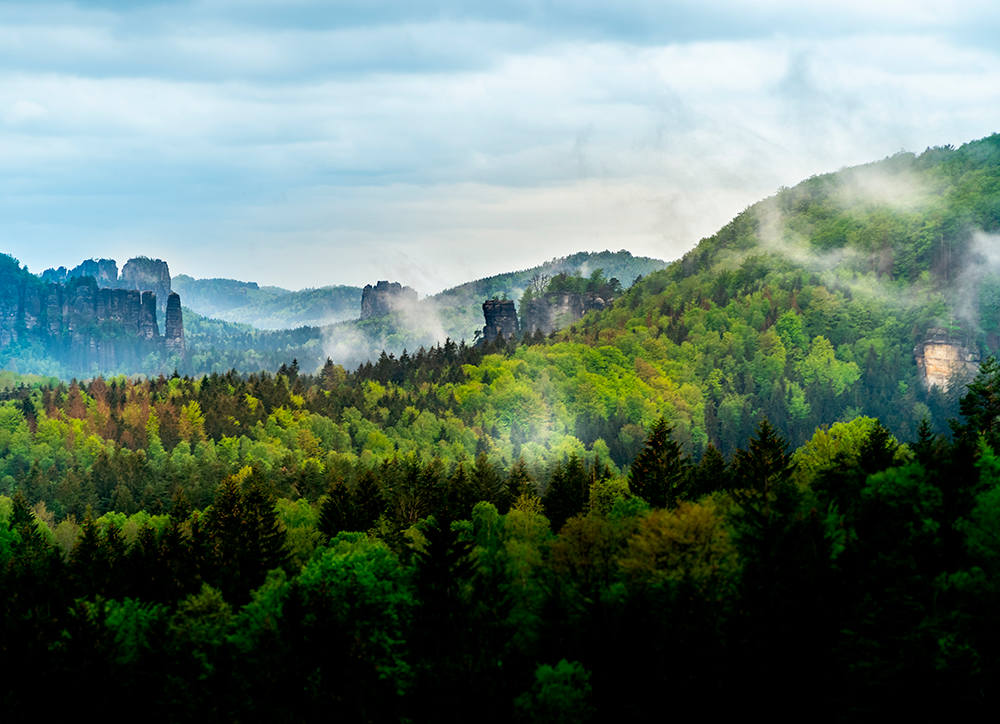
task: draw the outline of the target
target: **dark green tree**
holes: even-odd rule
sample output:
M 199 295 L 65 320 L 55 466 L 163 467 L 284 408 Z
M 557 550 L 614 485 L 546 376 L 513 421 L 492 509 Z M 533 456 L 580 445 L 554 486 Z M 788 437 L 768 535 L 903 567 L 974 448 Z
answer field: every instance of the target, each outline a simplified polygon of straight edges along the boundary
M 733 458 L 733 468 L 737 486 L 742 490 L 763 497 L 765 512 L 770 510 L 769 500 L 774 492 L 789 479 L 793 468 L 790 457 L 787 453 L 788 444 L 787 439 L 778 432 L 766 418 L 758 424 L 754 435 L 750 438 L 747 449 L 740 449 L 735 452 Z
M 658 507 L 673 507 L 683 497 L 689 461 L 680 444 L 672 438 L 673 428 L 662 415 L 653 425 L 647 437 L 645 445 L 630 467 L 629 486 L 631 492 L 651 505 Z
M 261 584 L 269 570 L 283 566 L 288 558 L 284 549 L 285 535 L 279 524 L 273 496 L 261 470 L 257 468 L 244 468 L 244 470 L 223 480 L 217 489 L 215 502 L 206 516 L 205 528 L 210 544 L 210 559 L 211 574 L 228 600 L 241 603 L 249 598 L 249 592 Z
M 323 536 L 328 540 L 342 531 L 350 531 L 355 530 L 354 526 L 357 519 L 353 495 L 345 483 L 341 479 L 337 479 L 332 482 L 320 507 L 320 511 L 318 527 Z
M 959 401 L 959 411 L 964 419 L 964 423 L 952 421 L 953 430 L 958 435 L 966 437 L 981 433 L 985 435 L 988 441 L 995 447 L 996 437 L 1000 430 L 998 423 L 1000 416 L 1000 364 L 994 356 L 990 356 L 982 363 L 974 380 L 968 385 L 966 394 Z
M 544 509 L 553 531 L 559 531 L 570 518 L 584 511 L 588 502 L 590 477 L 584 465 L 574 452 L 569 458 L 565 467 L 558 462 L 553 469 L 543 500 Z
M 480 453 L 476 458 L 470 476 L 470 483 L 476 502 L 483 501 L 493 503 L 504 514 L 509 506 L 509 494 L 504 477 L 489 460 L 485 453 Z
M 696 501 L 699 497 L 715 492 L 729 489 L 732 484 L 732 476 L 730 468 L 721 452 L 713 444 L 709 443 L 700 461 L 688 468 L 683 498 Z

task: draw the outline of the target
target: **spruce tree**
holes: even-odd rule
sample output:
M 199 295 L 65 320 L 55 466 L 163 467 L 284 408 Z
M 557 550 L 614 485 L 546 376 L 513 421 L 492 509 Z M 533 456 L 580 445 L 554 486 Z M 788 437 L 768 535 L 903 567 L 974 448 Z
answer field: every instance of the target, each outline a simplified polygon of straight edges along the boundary
M 543 502 L 545 513 L 551 524 L 552 530 L 557 532 L 562 529 L 568 519 L 584 511 L 589 497 L 589 476 L 578 456 L 574 453 L 570 457 L 565 468 L 558 462 L 553 469 Z
M 358 480 L 354 493 L 356 519 L 354 523 L 354 530 L 362 531 L 367 530 L 374 525 L 384 510 L 384 504 L 381 489 L 373 471 L 366 470 Z
M 689 468 L 683 499 L 696 500 L 702 496 L 715 492 L 730 489 L 732 482 L 732 476 L 728 465 L 723 455 L 713 444 L 709 443 L 699 463 Z
M 765 510 L 765 514 L 769 514 L 771 497 L 789 478 L 793 468 L 791 456 L 787 454 L 788 442 L 773 426 L 766 418 L 760 422 L 754 435 L 749 441 L 747 450 L 739 449 L 733 455 L 733 467 L 738 486 L 747 493 L 763 497 Z
M 680 444 L 672 438 L 673 427 L 661 416 L 652 426 L 643 449 L 631 464 L 629 478 L 629 488 L 633 494 L 655 507 L 673 507 L 682 496 L 689 461 Z
M 348 531 L 355 530 L 354 525 L 357 518 L 353 497 L 350 490 L 342 480 L 337 479 L 332 482 L 320 507 L 318 527 L 323 536 L 328 540 L 342 531 Z
M 475 460 L 470 481 L 476 502 L 484 501 L 492 503 L 497 506 L 501 513 L 505 513 L 509 505 L 509 497 L 505 479 L 490 461 L 485 453 L 480 453 Z

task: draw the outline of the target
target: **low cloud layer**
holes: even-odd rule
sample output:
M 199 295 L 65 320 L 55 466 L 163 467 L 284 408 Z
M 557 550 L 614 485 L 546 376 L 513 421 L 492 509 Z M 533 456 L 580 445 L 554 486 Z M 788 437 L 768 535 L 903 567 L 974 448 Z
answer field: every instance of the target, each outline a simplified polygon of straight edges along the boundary
M 0 11 L 0 232 L 10 252 L 35 271 L 92 256 L 159 255 L 176 271 L 199 277 L 235 277 L 294 288 L 367 282 L 390 276 L 427 293 L 482 275 L 528 266 L 573 251 L 629 248 L 634 253 L 674 259 L 749 204 L 805 177 L 928 145 L 957 144 L 994 132 L 1000 91 L 1000 56 L 989 38 L 998 14 L 985 2 L 957 6 L 796 3 L 568 3 L 560 5 L 436 3 L 259 3 L 5 3 Z

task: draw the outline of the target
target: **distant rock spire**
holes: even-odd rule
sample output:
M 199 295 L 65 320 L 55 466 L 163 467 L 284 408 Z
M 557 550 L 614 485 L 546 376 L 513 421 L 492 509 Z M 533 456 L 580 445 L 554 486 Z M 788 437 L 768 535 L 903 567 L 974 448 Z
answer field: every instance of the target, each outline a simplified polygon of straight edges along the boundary
M 183 324 L 180 296 L 176 293 L 169 293 L 166 306 L 165 327 L 164 335 L 166 348 L 171 351 L 183 357 L 186 351 Z

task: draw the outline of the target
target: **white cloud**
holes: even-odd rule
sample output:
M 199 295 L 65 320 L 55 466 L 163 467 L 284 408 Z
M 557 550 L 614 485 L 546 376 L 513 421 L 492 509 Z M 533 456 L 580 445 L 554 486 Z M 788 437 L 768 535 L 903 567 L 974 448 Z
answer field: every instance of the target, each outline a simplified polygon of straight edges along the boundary
M 18 125 L 45 118 L 48 114 L 44 107 L 36 103 L 25 100 L 16 100 L 10 107 L 6 114 L 6 119 L 9 124 Z
M 122 259 L 138 253 L 168 257 L 174 269 L 202 276 L 234 276 L 290 286 L 370 282 L 397 268 L 399 278 L 424 292 L 582 249 L 617 249 L 674 258 L 752 202 L 804 177 L 930 145 L 960 143 L 994 132 L 1000 91 L 1000 55 L 991 47 L 960 42 L 963 36 L 994 21 L 996 13 L 980 2 L 947 8 L 931 3 L 837 5 L 777 1 L 760 3 L 570 3 L 542 11 L 533 3 L 507 5 L 340 4 L 337 15 L 308 2 L 282 8 L 261 1 L 239 13 L 228 3 L 141 4 L 120 12 L 111 4 L 61 6 L 54 16 L 25 5 L 0 7 L 0 157 L 0 232 L 8 250 L 37 270 L 114 250 Z M 676 33 L 655 30 L 669 20 Z

